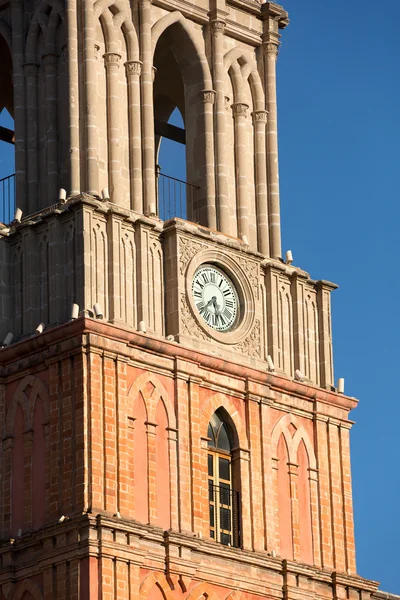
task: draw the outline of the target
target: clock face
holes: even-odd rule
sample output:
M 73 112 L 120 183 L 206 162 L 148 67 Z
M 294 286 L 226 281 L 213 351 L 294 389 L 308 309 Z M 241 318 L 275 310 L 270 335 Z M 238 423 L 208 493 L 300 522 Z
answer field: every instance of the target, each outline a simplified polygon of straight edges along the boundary
M 202 319 L 211 327 L 217 331 L 225 332 L 231 329 L 237 320 L 238 310 L 238 300 L 236 291 L 230 279 L 220 270 L 212 265 L 204 264 L 195 273 L 192 284 L 192 293 L 195 305 Z

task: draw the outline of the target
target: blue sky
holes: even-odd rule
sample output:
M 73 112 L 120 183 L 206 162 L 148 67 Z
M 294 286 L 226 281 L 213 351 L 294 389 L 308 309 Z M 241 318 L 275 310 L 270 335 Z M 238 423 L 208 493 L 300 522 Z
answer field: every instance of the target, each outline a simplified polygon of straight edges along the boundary
M 346 393 L 360 399 L 359 407 L 350 415 L 357 422 L 352 431 L 352 459 L 358 571 L 361 576 L 380 581 L 382 589 L 400 594 L 400 574 L 398 566 L 400 471 L 399 467 L 398 422 L 400 412 L 398 387 L 400 315 L 399 308 L 400 283 L 396 273 L 399 242 L 400 207 L 398 186 L 400 133 L 399 102 L 400 38 L 399 34 L 400 2 L 389 0 L 381 6 L 372 0 L 351 0 L 343 4 L 311 1 L 285 0 L 291 23 L 284 32 L 278 66 L 281 202 L 284 249 L 292 249 L 296 264 L 308 271 L 312 277 L 332 280 L 341 286 L 333 294 L 333 322 L 335 375 L 345 378 Z
M 292 249 L 295 264 L 310 272 L 311 276 L 335 281 L 340 287 L 333 295 L 333 327 L 336 377 L 345 377 L 346 394 L 360 398 L 360 406 L 350 415 L 356 422 L 352 432 L 352 457 L 358 572 L 362 576 L 380 581 L 382 589 L 400 594 L 400 574 L 398 563 L 400 474 L 397 434 L 400 411 L 396 376 L 399 372 L 400 292 L 397 259 L 399 244 L 400 203 L 398 185 L 400 132 L 399 103 L 400 36 L 398 32 L 400 2 L 389 0 L 379 7 L 374 0 L 351 0 L 341 5 L 326 2 L 287 0 L 284 4 L 292 21 L 284 33 L 278 64 L 278 82 L 281 194 L 283 250 Z M 0 143 L 0 178 L 14 170 Z M 0 115 L 0 124 L 7 125 L 6 116 Z M 162 172 L 171 172 L 167 165 Z

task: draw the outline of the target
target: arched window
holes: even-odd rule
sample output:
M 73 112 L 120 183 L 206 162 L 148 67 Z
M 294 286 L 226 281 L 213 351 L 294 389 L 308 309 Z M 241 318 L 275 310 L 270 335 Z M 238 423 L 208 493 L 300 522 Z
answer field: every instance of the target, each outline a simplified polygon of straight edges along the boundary
M 232 438 L 231 433 L 221 411 L 216 411 L 213 415 L 208 427 L 208 478 L 210 533 L 210 537 L 223 544 L 236 547 L 240 546 L 239 515 L 239 492 L 235 489 L 232 465 Z

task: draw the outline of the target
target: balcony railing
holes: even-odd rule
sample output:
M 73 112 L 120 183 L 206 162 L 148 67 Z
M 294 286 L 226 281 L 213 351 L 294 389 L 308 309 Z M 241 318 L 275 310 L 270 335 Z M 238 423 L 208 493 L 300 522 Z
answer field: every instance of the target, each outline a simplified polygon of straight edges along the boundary
M 9 224 L 13 218 L 15 211 L 16 202 L 15 195 L 15 174 L 13 174 L 0 180 L 0 222 L 7 224 Z
M 159 217 L 163 220 L 167 220 L 176 217 L 184 219 L 191 218 L 192 221 L 197 221 L 196 214 L 198 202 L 198 192 L 199 188 L 182 180 L 166 175 L 158 173 L 157 177 L 158 207 Z M 188 216 L 188 207 L 191 206 L 191 214 Z
M 210 528 L 210 537 L 225 545 L 236 547 L 240 547 L 240 499 L 239 492 L 233 490 L 227 485 L 216 486 L 209 480 L 209 506 Z

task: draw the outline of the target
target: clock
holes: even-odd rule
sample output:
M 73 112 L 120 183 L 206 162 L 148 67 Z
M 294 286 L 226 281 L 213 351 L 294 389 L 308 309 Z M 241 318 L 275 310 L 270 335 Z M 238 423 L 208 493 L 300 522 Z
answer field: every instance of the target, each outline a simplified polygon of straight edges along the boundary
M 211 264 L 202 264 L 196 271 L 193 278 L 191 287 L 194 304 L 198 313 L 205 323 L 216 331 L 222 332 L 231 331 L 237 321 L 239 309 L 237 292 L 232 282 L 229 278 L 223 271 Z

